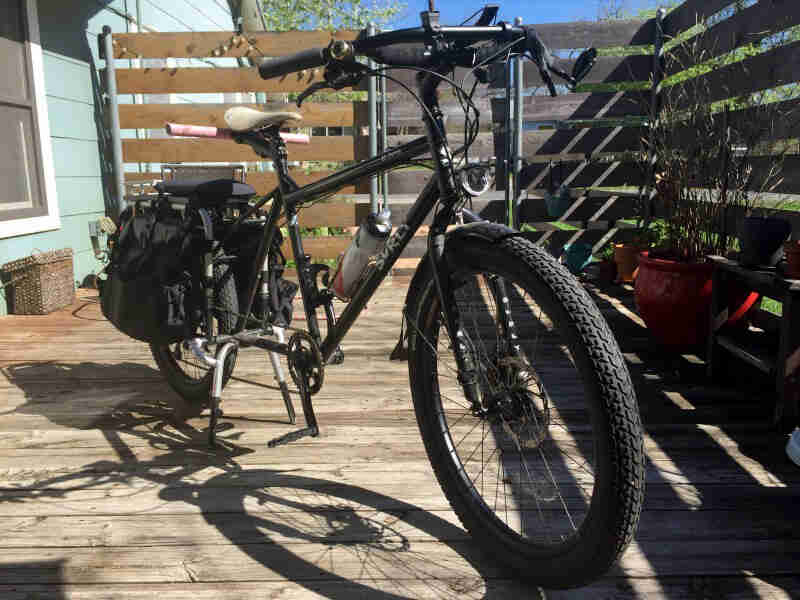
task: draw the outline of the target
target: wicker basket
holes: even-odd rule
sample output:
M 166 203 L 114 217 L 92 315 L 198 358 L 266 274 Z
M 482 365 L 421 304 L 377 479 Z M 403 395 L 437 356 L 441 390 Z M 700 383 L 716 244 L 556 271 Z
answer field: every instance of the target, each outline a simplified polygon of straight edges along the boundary
M 73 263 L 73 252 L 70 248 L 36 254 L 7 263 L 1 267 L 10 284 L 10 308 L 11 314 L 24 315 L 34 315 L 47 314 L 72 303 L 75 297 Z

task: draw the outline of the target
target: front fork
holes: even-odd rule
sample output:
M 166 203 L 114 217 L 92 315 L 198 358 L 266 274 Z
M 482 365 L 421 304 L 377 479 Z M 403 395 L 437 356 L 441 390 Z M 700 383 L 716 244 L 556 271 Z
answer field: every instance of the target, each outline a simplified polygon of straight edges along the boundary
M 454 220 L 456 206 L 461 204 L 461 193 L 453 167 L 453 159 L 446 137 L 443 116 L 439 106 L 436 88 L 440 79 L 432 75 L 420 73 L 417 79 L 423 101 L 427 109 L 424 119 L 429 143 L 433 157 L 440 195 L 440 200 L 428 236 L 428 255 L 432 263 L 432 270 L 446 327 L 455 353 L 459 381 L 470 404 L 477 410 L 483 403 L 480 382 L 480 367 L 471 342 L 463 329 L 453 287 L 452 272 L 445 253 L 445 240 L 447 228 Z
M 451 267 L 447 262 L 445 251 L 445 238 L 447 226 L 453 222 L 456 214 L 456 207 L 462 204 L 462 192 L 453 168 L 453 158 L 447 142 L 442 114 L 439 106 L 436 88 L 441 79 L 429 74 L 420 73 L 417 77 L 422 99 L 427 109 L 425 121 L 428 140 L 432 151 L 440 193 L 441 210 L 436 213 L 428 237 L 428 254 L 432 263 L 434 277 L 447 330 L 454 349 L 458 370 L 459 381 L 468 400 L 475 409 L 486 408 L 487 399 L 483 398 L 480 382 L 481 368 L 477 350 L 462 327 L 462 318 L 455 300 Z M 519 347 L 505 282 L 502 278 L 492 276 L 487 281 L 489 290 L 495 301 L 499 340 L 503 341 L 505 347 L 497 349 L 498 355 L 520 356 Z

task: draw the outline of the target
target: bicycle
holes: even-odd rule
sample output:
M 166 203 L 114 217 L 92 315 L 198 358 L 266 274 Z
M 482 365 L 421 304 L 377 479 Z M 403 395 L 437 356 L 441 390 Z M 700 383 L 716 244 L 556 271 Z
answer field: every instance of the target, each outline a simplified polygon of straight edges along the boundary
M 201 183 L 164 182 L 161 193 L 189 196 L 185 218 L 195 220 L 204 242 L 199 273 L 203 317 L 193 337 L 177 344 L 152 345 L 157 364 L 175 390 L 194 401 L 211 397 L 210 439 L 213 444 L 222 388 L 234 369 L 237 350 L 254 346 L 285 357 L 301 397 L 306 426 L 269 442 L 272 446 L 319 434 L 312 398 L 323 386 L 325 367 L 341 360 L 340 343 L 427 215 L 433 214 L 426 254 L 409 284 L 404 317 L 408 325 L 410 387 L 421 436 L 439 483 L 464 526 L 482 547 L 521 575 L 549 588 L 583 585 L 604 573 L 618 559 L 634 535 L 643 501 L 644 461 L 641 422 L 628 370 L 612 332 L 587 292 L 561 264 L 515 229 L 482 220 L 465 207 L 466 199 L 455 164 L 477 134 L 478 113 L 466 122 L 464 147 L 450 150 L 436 93 L 441 82 L 452 85 L 469 118 L 476 82 L 486 81 L 488 65 L 524 54 L 535 61 L 552 95 L 556 94 L 551 72 L 573 85 L 589 72 L 596 52 L 584 51 L 571 75 L 560 71 L 533 27 L 494 23 L 498 8 L 486 7 L 472 26 L 441 26 L 431 2 L 420 27 L 367 35 L 263 62 L 258 69 L 265 79 L 322 67 L 325 78 L 299 95 L 298 103 L 322 88 L 343 89 L 398 67 L 417 70 L 418 94 L 427 134 L 300 188 L 289 175 L 286 143 L 308 141 L 279 130 L 298 114 L 265 113 L 237 106 L 226 113 L 229 130 L 168 124 L 171 134 L 230 138 L 252 147 L 256 154 L 274 163 L 279 183 L 275 190 L 255 203 L 238 204 L 240 215 L 230 217 L 230 192 L 199 196 Z M 343 295 L 334 280 L 326 266 L 313 265 L 304 251 L 297 215 L 304 204 L 332 194 L 345 185 L 415 161 L 428 152 L 435 172 L 399 227 L 383 241 Z M 266 283 L 283 214 L 291 242 L 308 329 L 278 326 L 267 311 L 254 310 L 257 293 Z M 231 265 L 237 251 L 230 242 L 248 228 L 257 232 L 258 244 L 246 282 L 237 281 Z M 466 67 L 477 79 L 469 94 L 447 74 L 456 67 Z M 337 318 L 331 301 L 336 293 L 350 301 Z M 316 309 L 324 309 L 328 332 L 322 338 Z M 384 66 L 373 70 L 355 60 L 363 55 Z M 186 358 L 197 359 L 206 369 L 188 372 Z M 293 332 L 287 343 L 282 332 Z

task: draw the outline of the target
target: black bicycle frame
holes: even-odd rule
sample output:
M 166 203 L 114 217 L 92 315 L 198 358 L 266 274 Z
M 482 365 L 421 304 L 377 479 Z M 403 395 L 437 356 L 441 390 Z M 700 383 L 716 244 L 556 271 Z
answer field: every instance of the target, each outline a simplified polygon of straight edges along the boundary
M 323 360 L 328 361 L 373 294 L 439 200 L 443 208 L 435 214 L 428 238 L 429 255 L 434 263 L 434 272 L 449 331 L 458 331 L 458 316 L 454 315 L 452 297 L 447 277 L 440 277 L 446 227 L 453 221 L 455 204 L 460 198 L 451 167 L 452 155 L 447 144 L 444 125 L 435 90 L 440 78 L 429 75 L 420 78 L 420 91 L 426 110 L 424 117 L 428 134 L 300 188 L 288 174 L 286 148 L 276 129 L 266 135 L 244 134 L 238 141 L 249 144 L 260 156 L 273 159 L 280 184 L 272 193 L 239 217 L 229 234 L 234 236 L 236 227 L 272 198 L 272 203 L 249 282 L 245 315 L 250 315 L 261 269 L 271 245 L 281 213 L 285 211 L 309 332 L 319 344 Z M 374 176 L 402 165 L 427 152 L 431 153 L 437 174 L 429 180 L 410 209 L 405 222 L 390 236 L 376 259 L 372 272 L 363 280 L 338 319 L 331 323 L 325 338 L 321 339 L 316 311 L 319 304 L 316 297 L 317 287 L 309 257 L 304 252 L 297 217 L 298 206 L 319 196 L 331 193 L 362 178 Z M 283 354 L 287 353 L 287 345 L 249 335 L 258 330 L 244 331 L 244 325 L 235 333 L 214 338 L 212 342 L 220 343 L 235 338 L 239 341 Z M 470 372 L 470 365 L 463 365 L 463 372 Z

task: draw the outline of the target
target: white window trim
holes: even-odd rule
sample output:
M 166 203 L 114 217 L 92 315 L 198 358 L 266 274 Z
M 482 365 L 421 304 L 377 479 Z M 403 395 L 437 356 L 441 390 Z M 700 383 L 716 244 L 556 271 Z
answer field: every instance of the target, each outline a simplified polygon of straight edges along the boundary
M 37 0 L 25 0 L 28 28 L 28 50 L 32 68 L 34 103 L 38 125 L 38 138 L 44 181 L 42 192 L 45 197 L 48 215 L 4 221 L 0 221 L 0 239 L 51 230 L 60 229 L 61 223 L 59 214 L 53 158 L 45 88 L 43 63 L 37 6 Z

